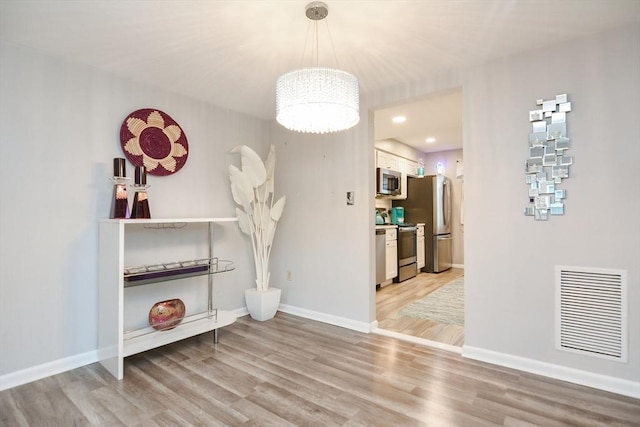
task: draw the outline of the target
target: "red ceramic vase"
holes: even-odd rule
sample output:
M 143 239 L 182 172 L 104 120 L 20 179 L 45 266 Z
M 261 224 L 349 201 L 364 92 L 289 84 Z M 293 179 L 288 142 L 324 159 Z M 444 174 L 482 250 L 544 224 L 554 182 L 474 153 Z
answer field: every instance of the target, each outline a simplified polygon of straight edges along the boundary
M 173 299 L 156 303 L 151 309 L 149 313 L 149 323 L 155 330 L 167 330 L 172 329 L 180 323 L 184 317 L 186 309 L 182 300 L 178 299 Z

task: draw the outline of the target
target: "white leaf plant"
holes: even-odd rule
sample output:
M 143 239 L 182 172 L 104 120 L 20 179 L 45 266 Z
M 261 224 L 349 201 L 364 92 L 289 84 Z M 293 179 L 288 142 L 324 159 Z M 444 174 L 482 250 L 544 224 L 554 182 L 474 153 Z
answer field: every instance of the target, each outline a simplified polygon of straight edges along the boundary
M 265 164 L 253 149 L 245 145 L 235 147 L 232 152 L 241 154 L 241 169 L 231 164 L 228 168 L 232 195 L 235 203 L 240 206 L 235 209 L 241 231 L 251 237 L 256 273 L 256 286 L 258 291 L 266 291 L 269 287 L 270 273 L 268 267 L 275 232 L 286 202 L 286 196 L 282 196 L 274 203 L 275 197 L 274 188 L 275 148 L 272 143 Z

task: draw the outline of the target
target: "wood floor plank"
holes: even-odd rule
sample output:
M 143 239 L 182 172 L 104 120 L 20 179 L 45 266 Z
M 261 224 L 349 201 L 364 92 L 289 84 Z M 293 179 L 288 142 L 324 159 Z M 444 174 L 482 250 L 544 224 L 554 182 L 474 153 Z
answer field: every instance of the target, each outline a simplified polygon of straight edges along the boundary
M 537 412 L 567 425 L 574 424 L 586 427 L 602 425 L 613 426 L 625 426 L 627 422 L 617 417 L 594 411 L 590 408 L 579 408 L 573 405 L 561 402 L 557 398 L 533 393 L 525 393 L 514 390 L 509 390 L 505 396 L 512 407 L 516 407 L 531 412 Z M 636 422 L 640 423 L 640 418 L 636 418 Z
M 0 392 L 0 425 L 5 426 L 176 426 L 401 426 L 469 427 L 482 426 L 639 426 L 640 400 L 464 358 L 459 354 L 378 335 L 366 334 L 278 312 L 275 319 L 258 323 L 245 316 L 219 332 L 220 344 L 214 344 L 209 333 L 126 358 L 124 380 L 116 381 L 100 364 L 93 364 L 28 384 Z
M 6 391 L 2 393 L 0 400 L 0 425 L 5 426 L 19 426 L 26 427 L 30 425 L 22 409 L 18 405 L 12 393 Z
M 159 413 L 152 418 L 143 422 L 136 426 L 137 427 L 149 426 L 150 427 L 177 427 L 175 426 L 187 427 L 196 425 L 189 422 L 185 419 L 172 410 L 166 410 Z
M 314 380 L 304 375 L 299 374 L 285 367 L 276 365 L 266 360 L 256 357 L 250 357 L 249 360 L 242 360 L 245 356 L 233 357 L 229 354 L 226 354 L 221 357 L 217 355 L 216 360 L 223 360 L 227 363 L 245 371 L 250 371 L 253 375 L 261 377 L 264 381 L 289 391 L 324 408 L 329 409 L 347 418 L 353 416 L 356 411 L 352 406 L 344 403 L 343 399 L 338 398 L 343 394 L 343 391 L 335 387 Z
M 267 383 L 265 383 L 255 388 L 252 394 L 247 397 L 248 400 L 264 408 L 295 425 L 304 425 L 310 418 L 318 425 L 329 427 L 332 426 L 339 426 L 345 423 L 348 419 L 328 409 L 318 405 L 313 402 L 299 397 L 293 393 L 291 393 L 284 389 Z
M 131 396 L 132 400 L 128 399 L 129 396 L 120 394 L 117 388 L 104 387 L 93 391 L 92 390 L 91 394 L 99 404 L 110 410 L 118 419 L 123 425 L 133 425 L 140 422 L 149 416 L 132 403 L 134 396 Z
M 549 378 L 523 373 L 519 381 L 519 386 L 513 387 L 515 390 L 532 393 L 542 396 L 553 396 L 553 400 L 569 406 L 579 406 L 579 404 L 587 399 L 593 399 L 590 408 L 603 415 L 615 418 L 621 417 L 625 421 L 630 423 L 635 422 L 640 426 L 640 419 L 635 419 L 625 418 L 628 414 L 633 414 L 638 405 L 638 400 L 628 397 L 616 395 L 598 390 L 564 382 Z
M 452 268 L 441 273 L 420 273 L 415 277 L 399 283 L 393 283 L 376 291 L 376 317 L 379 328 L 437 342 L 461 347 L 464 342 L 464 326 L 439 323 L 429 320 L 400 315 L 400 311 L 407 306 L 431 293 L 452 281 L 464 275 L 464 270 L 459 268 Z
M 297 425 L 278 416 L 269 410 L 246 399 L 242 399 L 235 402 L 232 406 L 234 409 L 246 415 L 250 419 L 243 425 L 249 427 L 286 427 L 295 426 Z
M 94 382 L 89 375 L 80 375 L 85 378 L 90 378 L 85 381 L 77 381 L 66 385 L 62 387 L 62 391 L 74 405 L 77 409 L 86 419 L 91 426 L 124 426 L 124 424 L 106 407 L 99 402 L 91 392 L 98 389 L 93 386 Z M 89 371 L 89 369 L 85 370 L 81 369 L 83 371 Z
M 199 392 L 196 387 L 191 387 L 186 378 L 173 376 L 170 371 L 165 370 L 158 366 L 143 359 L 138 359 L 136 366 L 131 367 L 131 376 L 133 381 L 141 381 L 147 389 L 147 393 L 151 394 L 165 408 L 171 408 L 181 417 L 187 420 L 190 424 L 199 425 L 239 425 L 247 421 L 245 416 L 235 411 L 227 405 L 217 399 L 218 394 L 212 394 L 215 390 Z M 212 378 L 207 378 L 212 382 L 222 386 L 226 385 L 218 383 Z

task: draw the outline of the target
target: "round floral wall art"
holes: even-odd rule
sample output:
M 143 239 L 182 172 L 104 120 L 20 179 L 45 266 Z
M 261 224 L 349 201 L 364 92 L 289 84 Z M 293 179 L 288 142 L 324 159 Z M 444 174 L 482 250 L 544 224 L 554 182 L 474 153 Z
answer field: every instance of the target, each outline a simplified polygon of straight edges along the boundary
M 188 144 L 186 136 L 181 128 L 170 116 L 163 112 L 155 109 L 140 109 L 129 114 L 122 124 L 120 135 L 121 145 L 125 155 L 134 166 L 144 166 L 149 174 L 159 176 L 170 175 L 180 170 L 187 161 L 188 153 Z

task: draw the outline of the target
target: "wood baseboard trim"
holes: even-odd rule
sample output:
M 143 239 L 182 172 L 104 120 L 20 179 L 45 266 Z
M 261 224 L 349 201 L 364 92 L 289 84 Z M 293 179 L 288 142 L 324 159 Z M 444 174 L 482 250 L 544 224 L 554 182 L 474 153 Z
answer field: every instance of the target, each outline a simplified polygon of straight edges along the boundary
M 462 351 L 462 356 L 468 358 L 519 370 L 560 380 L 582 385 L 618 394 L 635 398 L 640 398 L 640 382 L 632 381 L 576 369 L 508 354 L 496 352 L 480 348 L 464 345 Z

